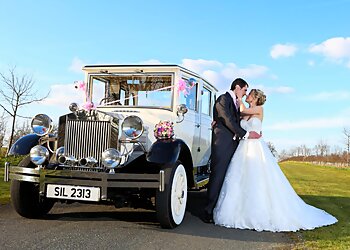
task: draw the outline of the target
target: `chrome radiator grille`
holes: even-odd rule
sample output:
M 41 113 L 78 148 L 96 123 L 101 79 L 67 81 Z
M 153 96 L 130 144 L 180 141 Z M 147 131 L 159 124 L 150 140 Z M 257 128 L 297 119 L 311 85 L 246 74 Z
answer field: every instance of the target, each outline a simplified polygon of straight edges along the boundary
M 65 141 L 64 139 L 65 154 L 68 156 L 73 156 L 78 159 L 89 157 L 94 157 L 101 165 L 101 155 L 103 151 L 111 147 L 110 143 L 111 133 L 111 126 L 110 122 L 106 121 L 87 121 L 71 120 L 67 120 L 65 131 Z

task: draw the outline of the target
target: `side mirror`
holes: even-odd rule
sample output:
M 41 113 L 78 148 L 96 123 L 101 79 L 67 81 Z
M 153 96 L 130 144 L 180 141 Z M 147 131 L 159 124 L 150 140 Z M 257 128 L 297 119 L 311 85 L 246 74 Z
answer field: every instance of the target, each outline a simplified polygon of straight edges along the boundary
M 188 109 L 186 105 L 185 104 L 181 104 L 177 106 L 177 116 L 182 120 L 177 121 L 177 123 L 178 123 L 182 122 L 184 118 L 184 113 L 185 115 L 188 111 Z

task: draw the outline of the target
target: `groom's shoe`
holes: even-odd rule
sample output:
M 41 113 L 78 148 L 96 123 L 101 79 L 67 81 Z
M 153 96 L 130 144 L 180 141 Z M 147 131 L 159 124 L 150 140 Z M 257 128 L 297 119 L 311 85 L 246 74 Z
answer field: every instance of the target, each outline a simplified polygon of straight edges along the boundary
M 208 223 L 214 223 L 213 216 L 213 214 L 208 214 L 210 213 L 205 212 L 203 218 L 202 217 L 203 222 Z

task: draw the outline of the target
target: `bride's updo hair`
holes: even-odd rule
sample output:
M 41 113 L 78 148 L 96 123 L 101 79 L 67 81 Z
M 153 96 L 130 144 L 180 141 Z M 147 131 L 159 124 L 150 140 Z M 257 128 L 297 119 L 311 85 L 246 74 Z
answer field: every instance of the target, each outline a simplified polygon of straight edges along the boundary
M 253 96 L 257 99 L 257 105 L 260 106 L 264 104 L 266 100 L 266 96 L 262 90 L 258 89 L 252 89 L 251 92 Z

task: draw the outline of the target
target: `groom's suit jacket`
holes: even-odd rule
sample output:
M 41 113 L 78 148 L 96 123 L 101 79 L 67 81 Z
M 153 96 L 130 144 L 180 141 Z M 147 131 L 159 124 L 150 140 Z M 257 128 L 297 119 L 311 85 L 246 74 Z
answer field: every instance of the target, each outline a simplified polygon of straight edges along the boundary
M 230 132 L 232 133 L 232 137 L 235 136 L 238 138 L 242 138 L 246 133 L 246 131 L 240 127 L 240 114 L 239 110 L 237 110 L 232 98 L 229 92 L 226 92 L 226 93 L 218 97 L 218 98 L 214 106 L 213 114 L 213 118 L 216 123 L 220 128 L 229 130 L 228 133 Z
M 234 138 L 239 139 L 246 135 L 246 131 L 240 127 L 240 115 L 229 92 L 219 96 L 216 101 L 213 110 L 213 118 L 216 123 L 213 128 L 212 133 L 211 158 L 211 172 L 209 180 L 207 193 L 208 199 L 208 203 L 205 209 L 207 213 L 211 214 L 217 201 L 226 172 L 228 165 L 238 145 L 238 140 L 234 140 Z

